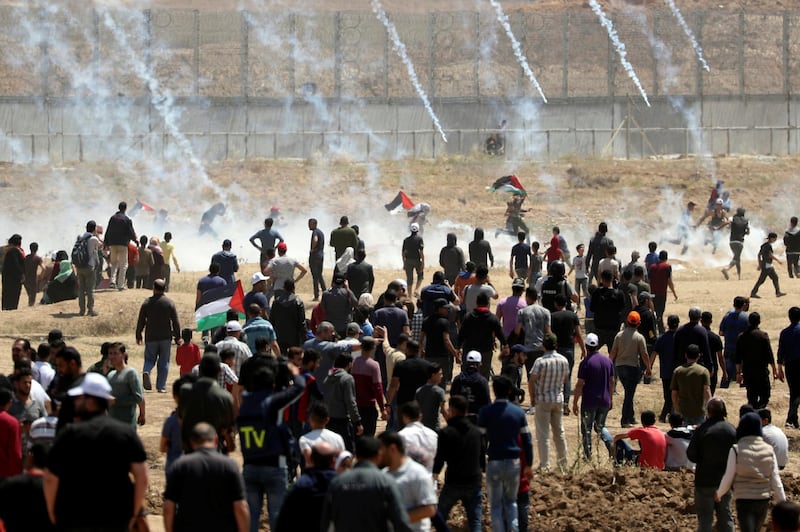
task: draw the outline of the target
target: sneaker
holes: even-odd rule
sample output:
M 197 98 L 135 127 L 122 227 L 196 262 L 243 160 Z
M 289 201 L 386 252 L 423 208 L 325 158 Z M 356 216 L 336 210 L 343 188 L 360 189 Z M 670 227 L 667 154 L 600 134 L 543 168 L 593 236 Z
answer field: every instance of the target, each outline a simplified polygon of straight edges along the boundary
M 800 428 L 800 424 L 799 426 L 797 423 L 786 422 L 785 424 L 785 428 L 797 429 Z
M 631 428 L 635 427 L 635 425 L 631 423 L 623 423 L 621 426 L 621 428 Z
M 99 316 L 98 315 L 98 313 L 96 311 L 92 310 L 91 309 L 88 313 L 88 316 L 93 317 Z
M 725 280 L 729 280 L 729 275 L 726 269 L 724 269 L 720 271 L 725 279 Z
M 568 405 L 564 403 L 563 408 L 563 415 L 565 416 L 569 416 L 570 414 L 570 410 Z
M 158 389 L 157 392 L 160 393 L 167 393 L 167 390 L 162 388 L 163 389 Z
M 143 388 L 148 391 L 152 390 L 152 385 L 149 372 L 143 372 L 142 374 L 142 378 Z
M 782 297 L 787 295 L 786 293 L 782 292 L 778 292 L 777 294 L 776 292 L 776 297 Z
M 86 310 L 79 310 L 79 316 L 84 316 L 86 312 L 84 311 Z
M 752 299 L 759 299 L 762 297 L 757 294 L 751 294 L 750 297 Z
M 535 413 L 535 406 L 531 406 L 526 412 L 526 414 L 530 415 L 534 415 Z
M 113 282 L 112 281 L 109 285 L 110 290 L 111 289 L 115 289 L 116 288 L 116 284 Z

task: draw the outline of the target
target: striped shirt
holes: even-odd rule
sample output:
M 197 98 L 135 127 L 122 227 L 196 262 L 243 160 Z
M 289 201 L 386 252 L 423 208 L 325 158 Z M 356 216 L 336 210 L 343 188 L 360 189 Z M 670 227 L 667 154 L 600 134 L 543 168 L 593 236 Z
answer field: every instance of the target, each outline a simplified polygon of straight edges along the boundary
M 569 374 L 569 365 L 567 359 L 556 351 L 551 351 L 536 359 L 532 368 L 530 375 L 538 377 L 535 384 L 535 401 L 543 403 L 559 403 L 563 402 L 563 387 L 565 379 Z

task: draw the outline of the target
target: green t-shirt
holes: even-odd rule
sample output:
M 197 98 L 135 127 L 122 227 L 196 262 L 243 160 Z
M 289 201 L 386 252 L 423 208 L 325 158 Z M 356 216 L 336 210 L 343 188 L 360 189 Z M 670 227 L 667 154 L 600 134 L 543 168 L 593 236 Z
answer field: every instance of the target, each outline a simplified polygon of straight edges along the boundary
M 698 363 L 685 364 L 675 369 L 674 373 L 671 380 L 671 391 L 678 391 L 678 409 L 684 417 L 696 417 L 704 415 L 704 390 L 705 386 L 710 386 L 710 375 L 707 369 Z

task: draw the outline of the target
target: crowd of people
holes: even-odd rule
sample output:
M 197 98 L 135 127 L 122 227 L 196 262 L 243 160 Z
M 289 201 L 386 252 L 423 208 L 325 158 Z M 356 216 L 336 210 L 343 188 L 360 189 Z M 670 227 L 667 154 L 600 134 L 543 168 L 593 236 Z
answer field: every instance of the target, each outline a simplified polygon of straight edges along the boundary
M 712 313 L 692 306 L 686 322 L 666 311 L 669 292 L 678 299 L 667 252 L 652 241 L 643 263 L 636 251 L 628 264 L 619 263 L 607 223 L 573 254 L 557 226 L 544 251 L 521 230 L 507 262 L 512 292 L 501 298 L 490 277 L 496 255 L 478 227 L 465 255 L 453 233 L 448 235 L 429 284 L 425 283 L 425 247 L 418 223 L 412 223 L 401 248 L 405 276 L 378 290 L 364 241 L 345 215 L 328 237 L 336 257 L 329 282 L 324 278 L 325 234 L 311 218 L 308 267 L 293 256 L 271 217 L 249 240 L 261 256 L 240 310 L 229 309 L 220 325 L 196 332 L 180 326 L 176 304 L 168 297 L 170 261 L 179 268 L 169 232 L 162 240 L 137 236 L 123 201 L 104 232 L 94 221 L 54 266 L 52 284 L 74 275 L 80 315 L 95 316 L 94 297 L 98 270 L 108 272 L 107 284 L 119 290 L 139 286 L 153 291 L 139 309 L 134 340 L 145 347 L 142 371 L 129 365 L 124 342 L 103 343 L 100 360 L 87 368 L 80 353 L 55 329 L 39 347 L 20 337 L 12 346 L 13 372 L 0 383 L 0 515 L 7 530 L 121 530 L 144 518 L 149 462 L 136 428 L 153 420 L 146 413 L 146 392 L 172 393 L 176 409 L 164 420 L 159 450 L 166 455 L 163 513 L 166 530 L 260 530 L 264 505 L 271 530 L 382 530 L 447 530 L 451 509 L 461 501 L 470 531 L 482 530 L 484 486 L 493 530 L 527 530 L 533 472 L 566 471 L 568 450 L 563 417 L 579 416 L 583 456 L 591 465 L 604 456 L 593 444 L 596 432 L 610 462 L 665 470 L 694 469 L 698 530 L 733 530 L 733 499 L 740 530 L 761 530 L 774 499 L 773 521 L 787 530 L 800 529 L 800 506 L 786 500 L 779 472 L 788 461 L 788 441 L 769 411 L 771 378 L 787 382 L 791 398 L 785 426 L 800 429 L 800 307 L 791 307 L 775 356 L 758 312 L 749 312 L 750 297 L 738 296 L 714 333 Z M 231 240 L 225 238 L 196 287 L 196 307 L 242 279 Z M 35 251 L 26 256 L 15 234 L 3 257 L 3 310 L 15 309 Z M 657 362 L 664 398 L 661 414 L 636 409 L 637 386 L 650 383 Z M 744 385 L 748 402 L 734 428 L 716 388 Z M 758 255 L 763 278 L 776 278 L 772 233 Z M 295 287 L 310 270 L 314 292 L 310 316 Z M 605 422 L 617 395 L 622 395 L 620 432 L 612 435 Z M 740 267 L 736 243 L 731 227 L 732 267 Z M 90 497 L 94 512 L 82 511 L 81 497 Z M 36 526 L 18 517 L 23 510 L 38 519 Z M 170 382 L 171 361 L 179 365 L 179 377 Z M 240 449 L 242 468 L 227 455 Z M 665 433 L 656 422 L 670 423 Z

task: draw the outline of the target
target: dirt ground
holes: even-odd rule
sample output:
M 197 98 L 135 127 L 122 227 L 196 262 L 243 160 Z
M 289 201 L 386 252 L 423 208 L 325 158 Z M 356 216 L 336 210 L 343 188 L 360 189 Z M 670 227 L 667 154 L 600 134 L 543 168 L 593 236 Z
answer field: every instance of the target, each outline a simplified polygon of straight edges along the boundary
M 725 245 L 711 258 L 709 249 L 693 249 L 689 256 L 679 257 L 677 247 L 665 242 L 664 235 L 675 230 L 671 219 L 662 217 L 666 189 L 704 204 L 710 182 L 702 164 L 692 160 L 613 161 L 569 160 L 545 166 L 534 164 L 517 165 L 478 158 L 421 162 L 400 161 L 377 165 L 381 180 L 371 182 L 368 167 L 341 161 L 231 163 L 207 168 L 212 181 L 225 188 L 235 184 L 264 204 L 267 193 L 299 217 L 304 216 L 321 191 L 313 176 L 326 175 L 325 190 L 341 209 L 363 219 L 373 212 L 375 217 L 403 182 L 415 197 L 426 198 L 439 218 L 447 217 L 453 225 L 494 227 L 502 218 L 505 197 L 487 194 L 484 187 L 506 171 L 515 170 L 532 193 L 529 221 L 535 234 L 544 235 L 554 222 L 562 225 L 573 243 L 590 239 L 595 224 L 613 211 L 616 221 L 609 232 L 622 250 L 645 249 L 648 239 L 657 239 L 675 258 L 675 281 L 679 299 L 668 303 L 667 312 L 679 314 L 684 322 L 690 305 L 698 305 L 714 314 L 715 328 L 735 295 L 747 295 L 757 275 L 752 254 L 746 256 L 742 280 L 723 280 L 718 267 L 729 258 Z M 536 475 L 531 486 L 531 528 L 539 530 L 624 530 L 636 526 L 645 530 L 686 530 L 694 525 L 691 474 L 657 473 L 623 469 L 614 476 L 609 463 L 597 455 L 589 465 L 579 459 L 578 420 L 572 415 L 565 419 L 571 465 L 565 474 Z M 87 366 L 99 358 L 99 344 L 110 339 L 128 343 L 132 366 L 142 369 L 143 348 L 134 345 L 134 327 L 139 304 L 148 294 L 142 290 L 97 293 L 98 318 L 78 317 L 76 301 L 0 313 L 0 353 L 9 353 L 14 337 L 28 337 L 36 346 L 52 328 L 60 328 L 81 353 Z M 713 161 L 717 177 L 724 179 L 738 204 L 747 206 L 760 227 L 774 227 L 782 234 L 787 214 L 797 203 L 782 192 L 793 183 L 795 159 L 720 159 Z M 147 424 L 138 430 L 147 448 L 151 474 L 148 501 L 156 530 L 160 526 L 161 494 L 164 484 L 163 458 L 157 450 L 162 422 L 175 406 L 171 396 L 147 392 Z M 25 211 L 43 212 L 29 192 L 47 185 L 55 170 L 47 167 L 2 167 L 3 194 L 11 216 L 23 221 Z M 776 348 L 778 332 L 787 324 L 786 311 L 800 296 L 800 281 L 787 279 L 783 267 L 778 269 L 787 298 L 775 299 L 770 286 L 764 287 L 750 309 L 762 313 L 764 327 Z M 143 183 L 128 179 L 113 180 L 114 166 L 80 165 L 70 169 L 76 195 L 104 215 L 109 209 L 91 199 L 97 184 L 89 181 L 82 190 L 77 176 L 90 171 L 104 178 L 106 192 L 133 198 Z M 174 274 L 171 296 L 176 302 L 182 324 L 193 325 L 194 284 L 202 274 L 200 267 Z M 498 255 L 491 277 L 502 297 L 511 293 L 507 259 L 508 237 L 487 234 Z M 789 466 L 782 474 L 790 499 L 800 495 L 799 431 L 787 430 L 793 444 Z M 637 390 L 636 410 L 660 409 L 662 400 L 659 380 Z M 788 388 L 776 381 L 770 403 L 776 423 L 782 426 L 788 404 Z M 424 278 L 430 279 L 444 237 L 433 231 L 427 239 L 430 256 Z M 377 269 L 376 293 L 402 273 L 396 266 Z M 718 390 L 733 412 L 745 401 L 743 389 Z M 382 260 L 381 235 L 364 237 L 374 263 Z M 263 215 L 244 199 L 234 201 L 256 226 Z M 310 311 L 312 286 L 306 277 L 297 289 Z M 620 395 L 607 423 L 612 433 L 619 431 Z M 6 232 L 21 232 L 26 240 L 47 237 L 20 226 L 6 226 Z M 177 241 L 179 254 L 186 259 L 201 251 Z M 289 243 L 291 250 L 306 246 L 306 230 Z M 242 265 L 240 277 L 246 281 L 256 269 L 251 261 Z M 464 515 L 457 511 L 450 523 L 464 531 Z M 10 371 L 11 357 L 0 356 L 0 373 Z M 398 247 L 404 234 L 383 237 Z M 550 176 L 558 186 L 547 187 L 541 176 Z M 748 238 L 760 243 L 763 232 Z M 363 210 L 368 198 L 375 210 Z M 258 187 L 265 182 L 271 183 L 266 191 Z M 237 234 L 231 237 L 243 240 L 249 235 Z M 326 276 L 330 274 L 330 261 L 326 262 Z

